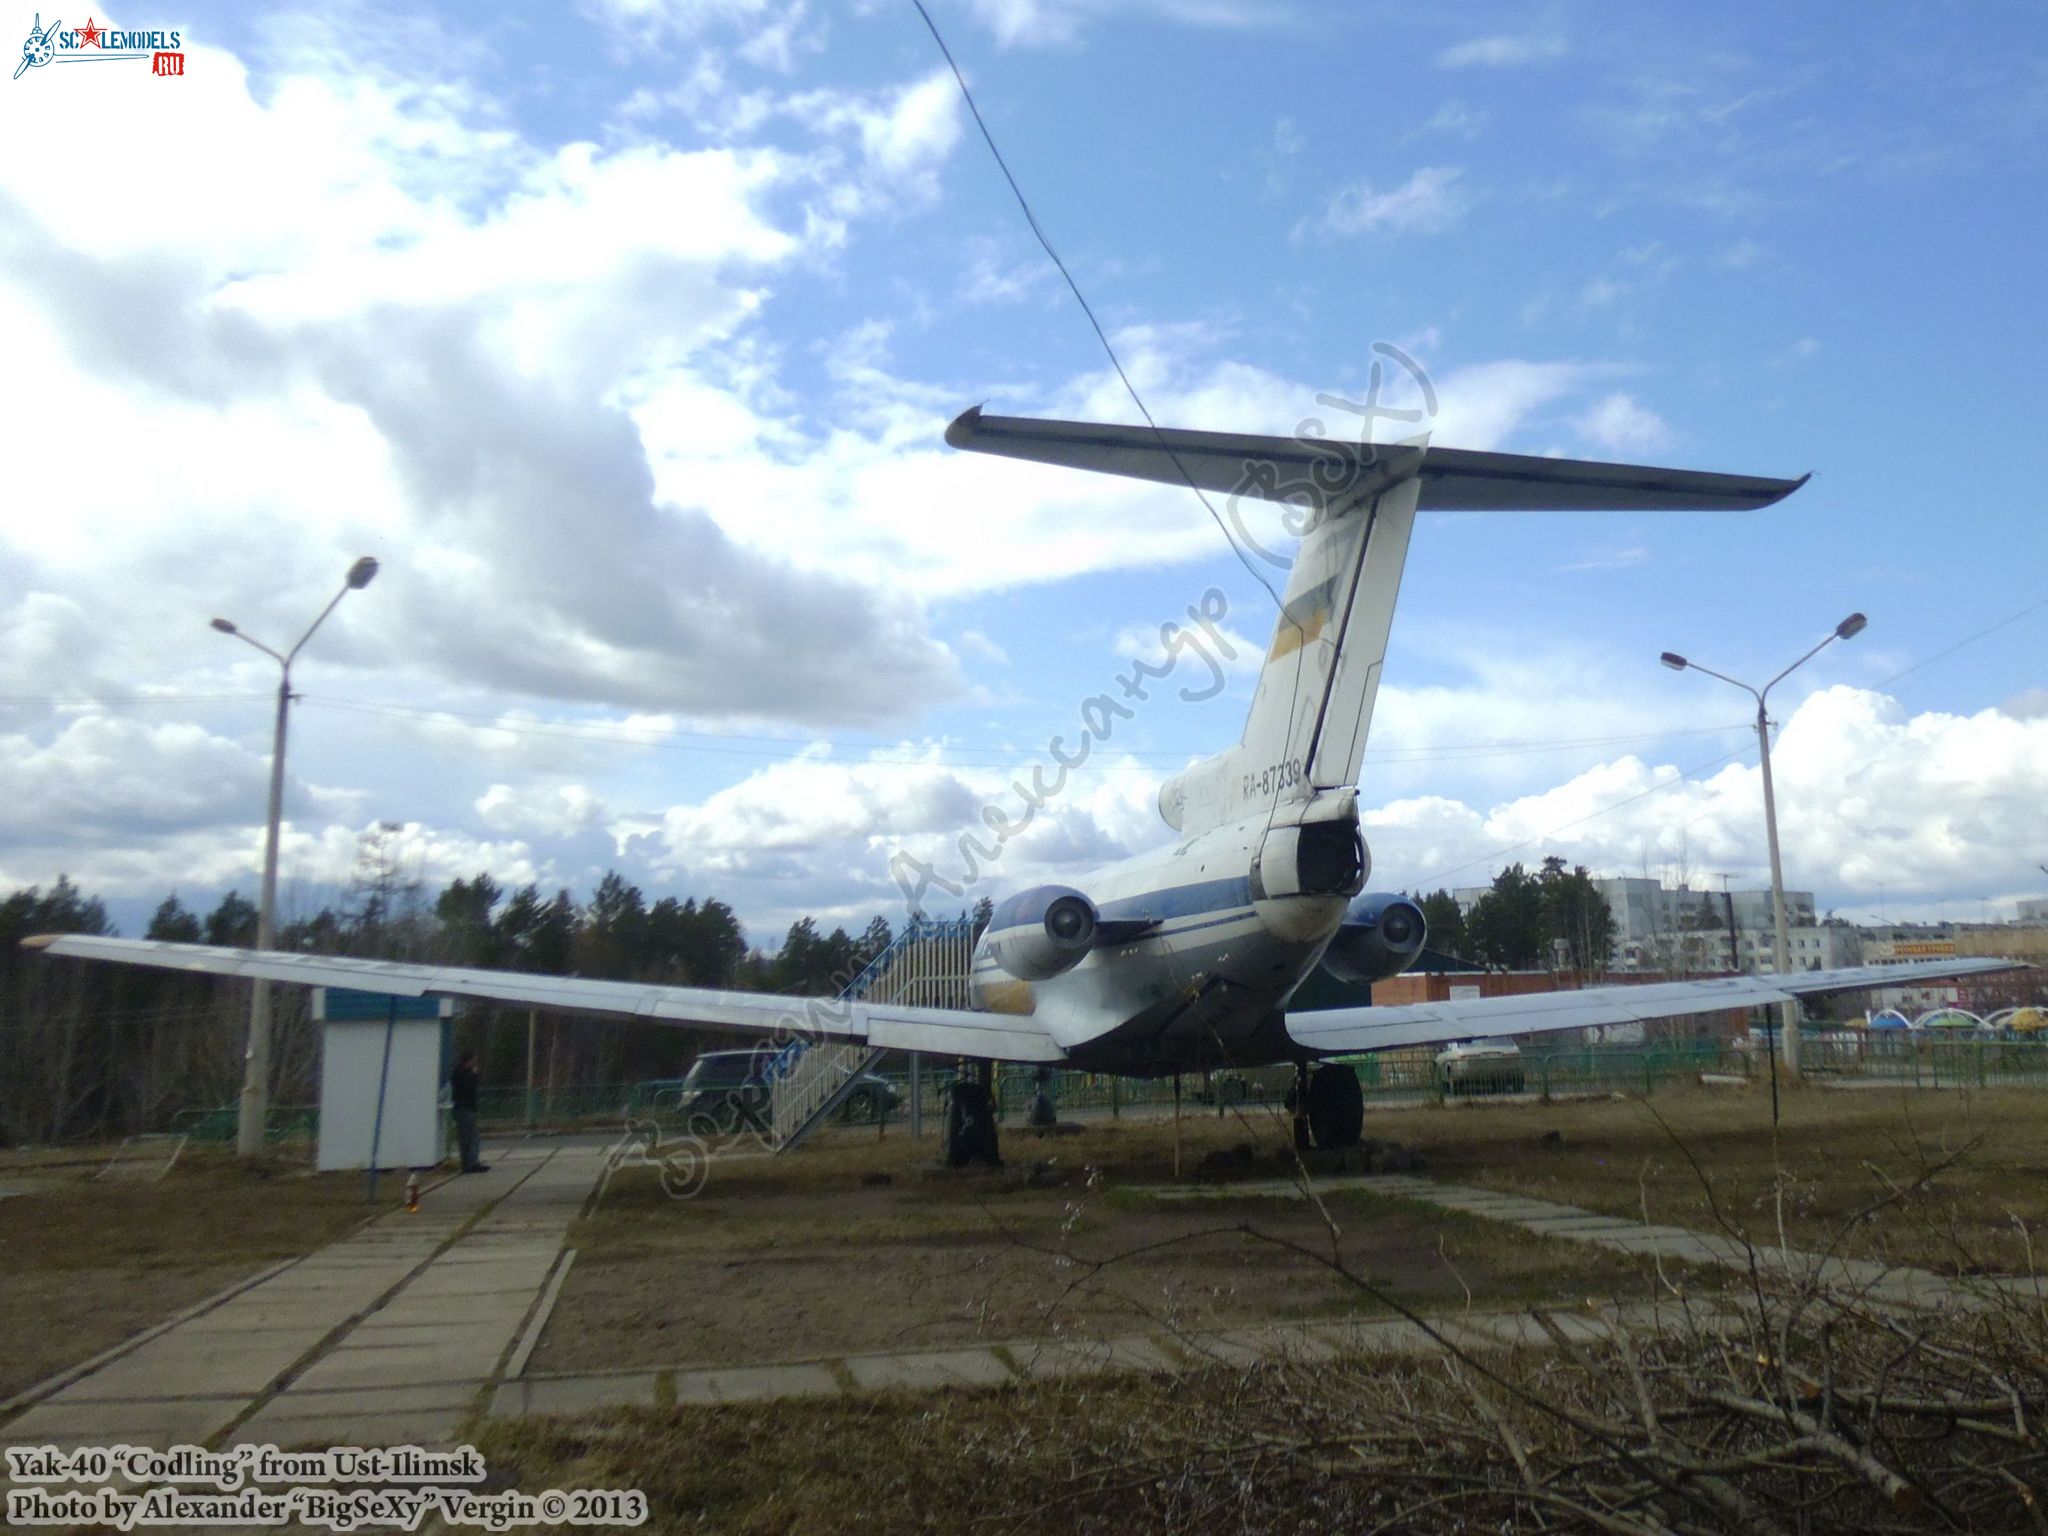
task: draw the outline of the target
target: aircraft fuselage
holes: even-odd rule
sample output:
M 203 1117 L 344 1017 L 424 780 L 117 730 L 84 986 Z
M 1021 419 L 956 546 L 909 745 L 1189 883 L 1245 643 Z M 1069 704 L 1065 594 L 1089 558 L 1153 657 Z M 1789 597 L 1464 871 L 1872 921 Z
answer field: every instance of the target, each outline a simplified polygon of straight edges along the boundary
M 1004 905 L 976 948 L 971 978 L 974 1005 L 990 1011 L 1029 1015 L 1057 1039 L 1079 1069 L 1150 1075 L 1294 1060 L 1281 1017 L 1286 1001 L 1317 965 L 1363 881 L 1363 868 L 1342 889 L 1325 894 L 1268 895 L 1259 877 L 1258 856 L 1273 835 L 1272 814 L 1263 812 L 1093 871 L 1075 885 L 1094 905 L 1103 925 L 1157 923 L 1127 942 L 1099 943 L 1069 969 L 1039 980 L 1019 980 L 996 957 L 1006 933 Z

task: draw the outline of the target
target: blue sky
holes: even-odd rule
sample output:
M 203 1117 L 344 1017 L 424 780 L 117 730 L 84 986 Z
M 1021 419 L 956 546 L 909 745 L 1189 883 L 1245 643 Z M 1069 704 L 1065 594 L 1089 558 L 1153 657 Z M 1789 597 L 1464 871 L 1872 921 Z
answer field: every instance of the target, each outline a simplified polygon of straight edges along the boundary
M 581 9 L 124 10 L 101 23 L 183 28 L 189 71 L 33 69 L 0 89 L 0 126 L 22 150 L 0 174 L 0 428 L 21 468 L 0 518 L 0 787 L 18 812 L 0 836 L 0 885 L 73 875 L 133 916 L 174 886 L 196 903 L 252 881 L 268 730 L 265 662 L 204 628 L 214 611 L 287 641 L 360 552 L 386 567 L 309 649 L 294 730 L 286 876 L 302 902 L 344 880 L 364 827 L 398 821 L 410 867 L 431 886 L 477 868 L 583 891 L 612 863 L 657 892 L 724 895 L 769 940 L 797 913 L 901 915 L 888 861 L 900 849 L 933 863 L 1158 632 L 1213 587 L 1255 651 L 1271 609 L 1191 496 L 950 455 L 938 435 L 956 410 L 1134 419 L 1088 325 L 1039 251 L 908 1 L 597 0 Z M 1907 5 L 1877 11 L 1315 6 L 1281 0 L 937 0 L 932 6 L 1010 163 L 1162 424 L 1287 433 L 1329 392 L 1358 395 L 1378 341 L 1418 357 L 1440 393 L 1439 443 L 1816 477 L 1783 507 L 1747 517 L 1437 516 L 1416 537 L 1363 785 L 1380 884 L 1478 883 L 1507 859 L 1559 851 L 1601 871 L 1763 879 L 1759 793 L 1741 694 L 1655 666 L 1664 648 L 1761 681 L 1855 608 L 1872 620 L 1776 696 L 1789 879 L 1845 913 L 1975 917 L 2040 890 L 2048 725 L 2041 608 L 1933 664 L 1894 676 L 2043 597 L 2040 257 L 2048 45 L 2028 8 Z M 1207 702 L 1154 697 L 991 883 L 1063 878 L 1155 839 L 1158 779 L 1236 736 L 1250 674 Z

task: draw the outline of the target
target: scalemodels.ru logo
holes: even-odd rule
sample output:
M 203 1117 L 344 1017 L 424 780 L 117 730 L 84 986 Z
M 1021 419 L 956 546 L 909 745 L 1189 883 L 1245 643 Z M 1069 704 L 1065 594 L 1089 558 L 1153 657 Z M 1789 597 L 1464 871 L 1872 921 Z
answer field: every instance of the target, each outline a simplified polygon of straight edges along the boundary
M 155 76 L 183 76 L 185 56 L 182 50 L 182 33 L 176 30 L 131 30 L 101 27 L 92 18 L 82 27 L 65 29 L 60 21 L 44 28 L 39 12 L 22 48 L 22 56 L 12 76 L 17 80 L 25 71 L 57 63 L 108 61 L 148 61 Z

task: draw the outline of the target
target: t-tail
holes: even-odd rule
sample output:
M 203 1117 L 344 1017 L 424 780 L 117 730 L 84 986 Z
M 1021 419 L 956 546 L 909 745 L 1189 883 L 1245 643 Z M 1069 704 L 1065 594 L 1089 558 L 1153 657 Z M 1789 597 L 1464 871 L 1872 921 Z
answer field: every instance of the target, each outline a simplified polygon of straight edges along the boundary
M 1411 442 L 1392 446 L 984 416 L 977 407 L 952 422 L 946 440 L 958 448 L 1290 503 L 1306 521 L 1242 736 L 1238 745 L 1190 767 L 1164 785 L 1160 813 L 1173 829 L 1188 835 L 1259 815 L 1275 827 L 1345 827 L 1355 843 L 1356 794 L 1410 539 L 1418 511 L 1732 511 L 1768 507 L 1804 481 L 1471 451 Z M 1330 857 L 1340 858 L 1342 837 L 1331 837 Z

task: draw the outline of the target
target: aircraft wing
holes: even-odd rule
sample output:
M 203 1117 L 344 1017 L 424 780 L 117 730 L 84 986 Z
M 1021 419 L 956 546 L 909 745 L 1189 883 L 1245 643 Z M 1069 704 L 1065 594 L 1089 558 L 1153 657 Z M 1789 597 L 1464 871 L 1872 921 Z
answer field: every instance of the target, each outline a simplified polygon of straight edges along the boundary
M 1365 446 L 1339 441 L 987 416 L 977 407 L 962 414 L 947 428 L 946 441 L 961 449 L 1166 483 L 1282 501 L 1305 498 L 1319 505 L 1346 504 L 1412 477 L 1420 479 L 1423 510 L 1480 511 L 1507 510 L 1656 511 L 1751 510 L 1771 505 L 1805 484 L 1805 478 L 1783 479 L 1412 445 Z
M 1809 995 L 1914 985 L 1930 980 L 2025 968 L 2016 962 L 1988 958 L 1944 960 L 1802 972 L 1787 976 L 1743 976 L 1639 985 L 1621 985 L 1455 1001 L 1288 1012 L 1286 1033 L 1298 1045 L 1318 1055 L 1339 1055 L 1489 1036 L 1513 1036 L 1588 1026 L 1617 1024 L 1781 1003 Z
M 898 1004 L 787 996 L 525 973 L 78 935 L 44 935 L 22 941 L 49 954 L 171 970 L 410 996 L 451 996 L 520 1007 L 638 1019 L 686 1028 L 755 1030 L 785 1037 L 816 1036 L 866 1042 L 875 1047 L 1002 1061 L 1056 1063 L 1066 1052 L 1028 1017 Z

